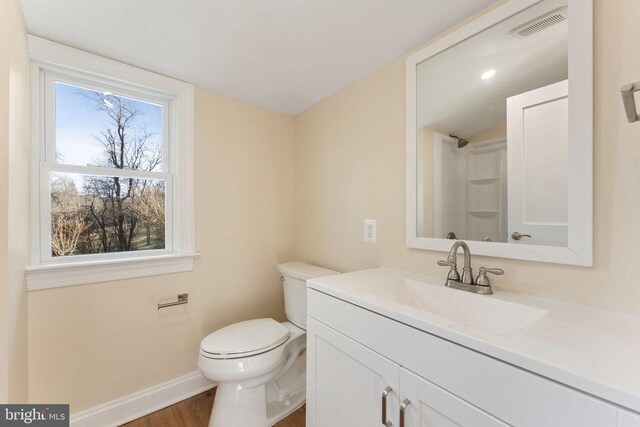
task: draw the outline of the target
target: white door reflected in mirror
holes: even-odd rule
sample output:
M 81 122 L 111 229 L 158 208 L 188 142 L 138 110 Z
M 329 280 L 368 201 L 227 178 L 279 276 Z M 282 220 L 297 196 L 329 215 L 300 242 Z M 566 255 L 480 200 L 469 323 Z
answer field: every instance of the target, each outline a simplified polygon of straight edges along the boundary
M 568 98 L 568 82 L 564 81 L 511 97 L 507 101 L 508 181 L 508 229 L 514 243 L 562 246 L 567 246 L 568 242 Z

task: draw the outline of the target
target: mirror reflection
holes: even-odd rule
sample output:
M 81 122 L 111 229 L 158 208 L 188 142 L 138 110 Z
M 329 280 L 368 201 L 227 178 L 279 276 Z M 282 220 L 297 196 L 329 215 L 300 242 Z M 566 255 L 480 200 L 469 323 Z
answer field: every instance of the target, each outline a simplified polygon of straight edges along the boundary
M 567 246 L 568 192 L 568 9 L 566 0 L 544 0 L 484 31 L 418 64 L 417 69 L 417 236 L 427 237 L 559 246 Z

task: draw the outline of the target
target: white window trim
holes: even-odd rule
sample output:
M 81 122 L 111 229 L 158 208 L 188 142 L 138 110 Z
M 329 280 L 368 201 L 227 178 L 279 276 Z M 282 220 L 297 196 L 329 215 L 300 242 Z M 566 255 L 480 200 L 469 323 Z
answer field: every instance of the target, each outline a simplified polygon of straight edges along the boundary
M 27 288 L 33 290 L 188 271 L 192 271 L 195 252 L 194 138 L 194 86 L 180 81 L 33 36 L 29 36 L 28 47 L 31 60 L 32 143 L 31 234 L 31 265 L 26 268 Z M 168 126 L 172 142 L 169 148 L 171 179 L 166 182 L 172 193 L 172 204 L 167 206 L 168 215 L 172 220 L 167 228 L 167 236 L 171 242 L 166 251 L 144 251 L 104 254 L 97 256 L 88 255 L 85 261 L 82 256 L 57 259 L 43 256 L 41 218 L 43 209 L 50 210 L 41 193 L 42 151 L 45 147 L 43 136 L 44 128 L 44 111 L 43 95 L 45 73 L 62 75 L 76 81 L 88 80 L 94 84 L 114 85 L 118 88 L 125 88 L 127 94 L 138 92 L 145 95 L 143 99 L 155 96 L 170 100 L 171 115 L 172 119 Z

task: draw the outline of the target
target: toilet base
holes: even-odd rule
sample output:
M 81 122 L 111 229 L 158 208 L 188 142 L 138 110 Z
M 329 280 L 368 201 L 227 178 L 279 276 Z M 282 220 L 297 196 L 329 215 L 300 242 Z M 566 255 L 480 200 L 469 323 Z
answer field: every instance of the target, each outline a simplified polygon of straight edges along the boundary
M 243 388 L 239 386 L 230 384 L 221 384 L 217 389 L 210 419 L 209 427 L 270 427 L 303 406 L 305 402 L 305 396 L 304 389 L 295 395 L 281 401 L 275 401 L 267 402 L 269 384 L 248 388 Z
M 210 419 L 209 427 L 241 427 L 246 426 L 267 427 L 266 420 L 266 409 L 265 386 L 262 385 L 250 388 L 245 388 L 235 385 L 228 385 L 220 384 L 217 389 Z

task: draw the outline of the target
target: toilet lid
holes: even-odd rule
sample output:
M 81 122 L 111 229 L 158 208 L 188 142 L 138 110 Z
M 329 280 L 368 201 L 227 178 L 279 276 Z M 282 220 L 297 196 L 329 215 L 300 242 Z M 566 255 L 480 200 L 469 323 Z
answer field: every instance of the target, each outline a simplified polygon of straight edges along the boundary
M 290 333 L 287 327 L 272 319 L 269 318 L 265 319 L 256 319 L 233 324 L 220 329 L 212 333 L 203 339 L 201 343 L 201 349 L 213 357 L 220 357 L 224 358 L 245 356 L 249 353 L 254 354 L 264 352 L 276 347 L 286 341 Z

